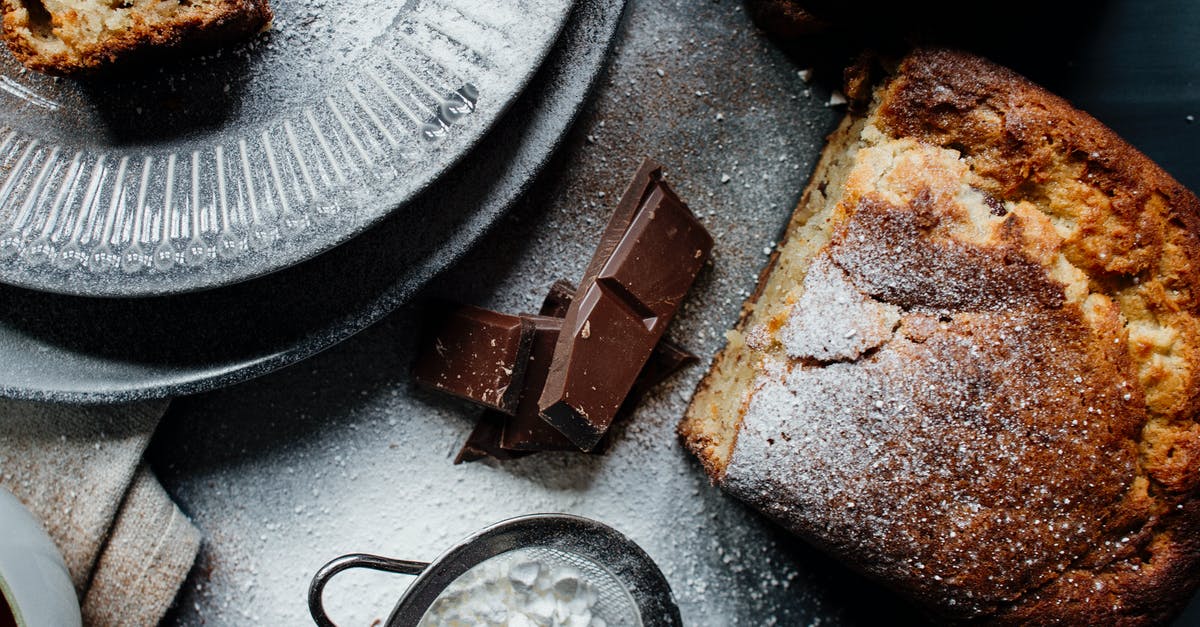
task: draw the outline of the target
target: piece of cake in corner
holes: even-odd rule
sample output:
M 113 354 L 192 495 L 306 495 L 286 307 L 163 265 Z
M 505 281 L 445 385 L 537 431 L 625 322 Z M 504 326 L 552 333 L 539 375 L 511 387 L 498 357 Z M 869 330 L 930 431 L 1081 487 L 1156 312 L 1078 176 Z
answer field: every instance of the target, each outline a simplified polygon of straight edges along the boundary
M 717 484 L 846 563 L 901 592 L 943 619 L 996 623 L 1140 625 L 1166 621 L 1188 602 L 1200 576 L 1200 424 L 1200 200 L 1099 122 L 1008 70 L 966 53 L 922 48 L 891 69 L 861 113 L 852 113 L 832 136 L 771 265 L 694 398 L 678 432 Z
M 3 36 L 10 51 L 26 66 L 36 71 L 57 75 L 76 75 L 93 73 L 135 57 L 145 57 L 148 52 L 161 49 L 208 48 L 248 37 L 269 27 L 273 16 L 267 0 L 0 0 L 3 18 Z

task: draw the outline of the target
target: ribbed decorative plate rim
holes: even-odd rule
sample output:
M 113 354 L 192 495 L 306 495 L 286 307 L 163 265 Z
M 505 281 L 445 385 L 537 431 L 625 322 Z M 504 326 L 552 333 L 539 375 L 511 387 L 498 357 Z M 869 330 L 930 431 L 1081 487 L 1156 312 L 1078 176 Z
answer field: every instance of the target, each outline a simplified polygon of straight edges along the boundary
M 342 84 L 298 109 L 280 113 L 250 132 L 218 137 L 217 141 L 176 142 L 168 147 L 75 145 L 22 131 L 0 117 L 0 281 L 37 290 L 84 296 L 148 296 L 195 291 L 243 281 L 301 262 L 355 236 L 423 190 L 472 148 L 529 81 L 565 23 L 574 0 L 509 0 L 504 15 L 520 14 L 524 19 L 495 24 L 488 9 L 468 0 L 409 0 L 401 17 L 373 42 L 371 53 Z M 26 108 L 51 108 L 57 105 L 10 77 L 0 75 L 0 96 L 15 97 Z

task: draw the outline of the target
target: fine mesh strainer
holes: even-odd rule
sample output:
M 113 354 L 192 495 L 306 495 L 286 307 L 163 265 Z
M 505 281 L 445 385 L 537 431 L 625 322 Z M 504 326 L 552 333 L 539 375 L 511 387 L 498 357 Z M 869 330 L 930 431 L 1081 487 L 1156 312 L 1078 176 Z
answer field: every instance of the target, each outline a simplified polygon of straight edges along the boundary
M 334 627 L 323 608 L 322 595 L 325 586 L 332 577 L 349 568 L 363 568 L 418 576 L 397 604 L 386 623 L 390 627 L 410 627 L 418 625 L 436 603 L 445 602 L 463 589 L 467 580 L 488 567 L 500 568 L 531 559 L 552 569 L 571 569 L 595 591 L 595 602 L 589 610 L 609 626 L 673 627 L 683 625 L 666 578 L 643 550 L 619 532 L 598 522 L 575 516 L 559 514 L 534 514 L 504 521 L 478 532 L 444 553 L 432 563 L 406 561 L 361 554 L 346 555 L 329 562 L 315 574 L 309 590 L 309 608 L 316 623 L 322 627 Z

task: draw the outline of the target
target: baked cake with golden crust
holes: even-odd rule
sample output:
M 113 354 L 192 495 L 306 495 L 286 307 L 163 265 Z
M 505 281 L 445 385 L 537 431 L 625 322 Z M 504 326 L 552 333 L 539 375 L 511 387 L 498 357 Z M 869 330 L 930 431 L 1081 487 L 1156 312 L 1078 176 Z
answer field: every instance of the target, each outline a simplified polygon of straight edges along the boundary
M 943 618 L 1003 623 L 1144 624 L 1168 619 L 1186 603 L 1200 576 L 1200 424 L 1200 200 L 1099 122 L 1012 72 L 965 53 L 927 48 L 913 53 L 892 70 L 862 113 L 850 115 L 832 136 L 781 245 L 724 349 L 700 386 L 678 432 L 717 484 L 852 566 L 906 594 Z
M 124 59 L 141 55 L 153 49 L 211 46 L 254 34 L 269 26 L 273 15 L 266 0 L 0 0 L 3 19 L 3 36 L 10 50 L 23 64 L 37 71 L 59 75 L 84 74 L 105 68 Z

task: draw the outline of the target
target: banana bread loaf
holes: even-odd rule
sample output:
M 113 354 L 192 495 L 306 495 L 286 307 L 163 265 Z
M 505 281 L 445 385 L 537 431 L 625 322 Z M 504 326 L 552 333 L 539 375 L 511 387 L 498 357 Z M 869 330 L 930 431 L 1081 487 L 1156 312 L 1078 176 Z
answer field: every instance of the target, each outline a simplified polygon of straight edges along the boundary
M 905 58 L 874 91 L 871 106 L 849 116 L 832 136 L 781 245 L 725 347 L 700 385 L 678 432 L 717 484 L 857 569 L 892 586 L 944 619 L 1005 623 L 1147 624 L 1168 619 L 1186 603 L 1200 578 L 1200 424 L 1200 200 L 1099 122 L 1012 72 L 963 52 L 922 48 Z

